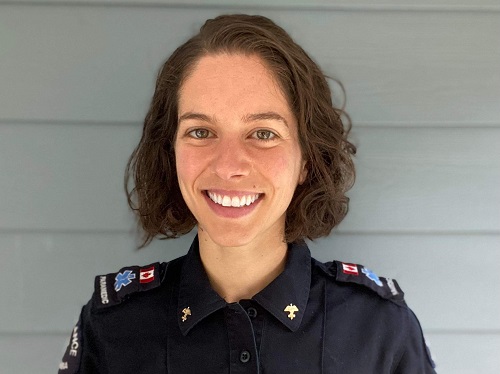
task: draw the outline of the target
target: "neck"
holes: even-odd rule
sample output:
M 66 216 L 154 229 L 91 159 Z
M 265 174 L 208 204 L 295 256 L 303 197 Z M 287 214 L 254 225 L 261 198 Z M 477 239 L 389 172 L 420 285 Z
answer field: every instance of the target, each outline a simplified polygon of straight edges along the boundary
M 255 241 L 241 246 L 233 247 L 227 247 L 221 246 L 212 241 L 204 231 L 199 230 L 198 236 L 201 259 L 213 289 L 229 303 L 251 298 L 263 289 L 277 277 L 284 270 L 288 245 L 280 237 L 275 240 Z

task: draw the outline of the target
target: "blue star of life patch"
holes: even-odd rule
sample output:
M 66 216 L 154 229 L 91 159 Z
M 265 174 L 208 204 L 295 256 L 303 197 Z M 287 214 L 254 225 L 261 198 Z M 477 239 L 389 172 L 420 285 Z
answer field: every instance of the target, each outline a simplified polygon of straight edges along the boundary
M 382 282 L 377 275 L 370 270 L 370 269 L 363 267 L 362 270 L 363 273 L 371 280 L 376 283 L 379 287 L 383 287 L 383 283 Z
M 136 278 L 136 275 L 131 271 L 133 270 L 125 270 L 124 272 L 120 273 L 117 274 L 115 278 L 114 288 L 116 292 L 120 291 L 121 288 L 126 286 L 133 282 L 131 280 Z
M 123 268 L 118 272 L 95 276 L 94 284 L 93 307 L 97 309 L 101 309 L 120 304 L 127 299 L 133 294 L 150 290 L 158 287 L 162 282 L 168 263 L 161 264 L 157 262 L 146 266 L 130 266 Z M 154 276 L 146 282 L 142 282 L 139 276 L 145 269 L 151 272 Z
M 406 306 L 404 299 L 404 293 L 394 279 L 390 278 L 378 277 L 374 272 L 360 264 L 348 264 L 355 269 L 360 269 L 360 273 L 362 273 L 366 276 L 360 276 L 354 272 L 345 271 L 344 262 L 336 261 L 324 264 L 328 266 L 326 270 L 329 274 L 333 275 L 337 281 L 345 283 L 353 283 L 364 286 L 373 291 L 384 299 L 387 299 L 401 306 Z

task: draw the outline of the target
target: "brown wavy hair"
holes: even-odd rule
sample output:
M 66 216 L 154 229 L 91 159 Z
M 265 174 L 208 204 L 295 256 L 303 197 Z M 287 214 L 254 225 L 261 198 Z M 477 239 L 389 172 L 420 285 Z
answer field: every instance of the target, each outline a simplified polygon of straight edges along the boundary
M 326 77 L 317 65 L 297 43 L 280 27 L 266 17 L 245 15 L 223 15 L 206 21 L 199 33 L 177 48 L 164 64 L 158 75 L 155 90 L 149 110 L 145 118 L 141 140 L 128 161 L 125 174 L 125 188 L 130 208 L 138 214 L 140 228 L 145 232 L 141 248 L 149 244 L 154 237 L 175 238 L 190 232 L 197 223 L 184 201 L 178 184 L 175 163 L 174 143 L 178 124 L 178 98 L 180 87 L 201 57 L 211 54 L 226 53 L 239 53 L 247 55 L 257 55 L 265 61 L 280 85 L 297 120 L 300 146 L 307 169 L 306 181 L 297 187 L 286 214 L 285 237 L 286 242 L 301 241 L 305 238 L 314 239 L 328 234 L 347 215 L 349 199 L 345 194 L 354 184 L 355 172 L 352 157 L 357 149 L 347 138 L 350 128 L 350 120 L 342 108 L 334 108 Z M 135 183 L 134 189 L 129 190 L 129 181 L 132 176 Z M 348 126 L 344 126 L 341 117 L 345 119 Z

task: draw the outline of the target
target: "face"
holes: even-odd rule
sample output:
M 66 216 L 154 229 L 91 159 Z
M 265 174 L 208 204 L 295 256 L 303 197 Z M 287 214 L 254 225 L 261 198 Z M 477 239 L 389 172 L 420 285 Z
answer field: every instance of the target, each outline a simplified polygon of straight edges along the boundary
M 184 82 L 179 93 L 179 121 L 175 143 L 176 165 L 180 189 L 187 205 L 197 220 L 200 238 L 208 239 L 218 245 L 235 247 L 262 241 L 283 239 L 285 224 L 285 214 L 297 185 L 304 180 L 306 173 L 298 140 L 296 120 L 284 95 L 270 72 L 259 57 L 234 54 L 220 54 L 203 56 Z

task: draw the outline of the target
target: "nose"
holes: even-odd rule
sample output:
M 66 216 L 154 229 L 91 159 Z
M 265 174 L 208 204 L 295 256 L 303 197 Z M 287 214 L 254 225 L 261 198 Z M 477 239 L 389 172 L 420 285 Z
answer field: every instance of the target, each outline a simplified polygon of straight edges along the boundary
M 233 138 L 220 141 L 215 150 L 214 149 L 215 154 L 213 156 L 212 168 L 214 173 L 224 180 L 229 180 L 244 177 L 249 175 L 251 168 L 251 164 L 243 143 Z

